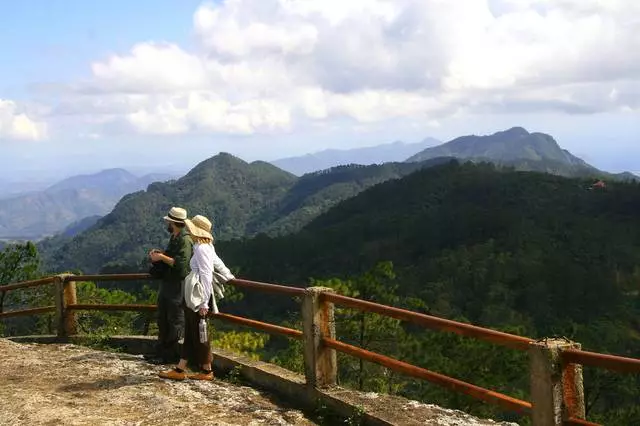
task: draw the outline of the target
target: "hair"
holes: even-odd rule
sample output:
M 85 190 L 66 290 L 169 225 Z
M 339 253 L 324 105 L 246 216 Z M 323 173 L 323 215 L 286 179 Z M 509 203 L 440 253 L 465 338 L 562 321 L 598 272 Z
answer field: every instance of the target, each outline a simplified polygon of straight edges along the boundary
M 186 226 L 184 222 L 173 222 L 176 226 L 178 229 L 182 229 Z
M 191 235 L 189 235 L 191 239 L 194 243 L 206 244 L 210 244 L 209 243 L 213 244 L 213 239 L 208 238 L 204 237 L 200 237 L 189 234 Z

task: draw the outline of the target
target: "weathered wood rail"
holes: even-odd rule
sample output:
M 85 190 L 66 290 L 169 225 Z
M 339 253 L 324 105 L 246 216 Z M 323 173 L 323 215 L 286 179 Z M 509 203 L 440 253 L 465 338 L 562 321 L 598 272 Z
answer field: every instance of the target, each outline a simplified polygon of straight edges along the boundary
M 405 375 L 426 380 L 446 388 L 517 413 L 531 416 L 534 426 L 563 425 L 598 425 L 585 419 L 584 391 L 582 377 L 582 365 L 626 373 L 640 373 L 640 359 L 583 351 L 580 344 L 562 339 L 544 339 L 538 340 L 432 316 L 336 294 L 332 289 L 320 287 L 302 288 L 238 279 L 229 282 L 238 287 L 302 298 L 302 331 L 224 313 L 210 314 L 214 318 L 303 341 L 306 385 L 311 387 L 322 388 L 335 385 L 337 377 L 337 362 L 336 351 L 378 364 Z M 486 341 L 515 350 L 528 352 L 530 359 L 531 402 L 524 401 L 373 352 L 335 340 L 334 305 L 376 313 L 439 331 L 449 332 Z M 38 307 L 0 313 L 0 318 L 56 312 L 57 336 L 66 337 L 77 334 L 76 310 L 133 311 L 154 311 L 155 305 L 133 305 L 77 304 L 75 283 L 86 281 L 120 281 L 153 279 L 147 274 L 74 275 L 64 274 L 51 277 L 0 286 L 0 292 L 44 285 L 55 285 L 55 306 Z

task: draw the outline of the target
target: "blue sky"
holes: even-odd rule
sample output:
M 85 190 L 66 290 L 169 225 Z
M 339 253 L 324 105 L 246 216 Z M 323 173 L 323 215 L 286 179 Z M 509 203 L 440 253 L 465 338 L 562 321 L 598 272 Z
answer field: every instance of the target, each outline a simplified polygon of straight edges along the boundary
M 149 0 L 104 2 L 24 0 L 0 2 L 0 146 L 4 150 L 0 179 L 52 179 L 114 167 L 126 167 L 136 171 L 183 171 L 221 150 L 234 153 L 247 160 L 269 160 L 326 149 L 368 146 L 400 140 L 413 143 L 429 136 L 445 141 L 464 134 L 487 134 L 516 125 L 552 134 L 562 146 L 596 166 L 613 171 L 640 169 L 640 3 L 632 0 L 607 3 L 594 0 L 551 2 L 544 0 L 460 0 L 447 6 L 436 0 L 375 0 L 284 2 L 276 0 L 239 0 L 219 2 Z
M 29 88 L 34 84 L 58 81 L 68 81 L 88 76 L 88 63 L 110 53 L 125 52 L 136 42 L 161 39 L 171 40 L 185 46 L 191 44 L 192 20 L 194 11 L 201 2 L 189 0 L 141 0 L 131 1 L 115 0 L 94 2 L 79 0 L 48 0 L 0 1 L 0 39 L 2 43 L 2 61 L 4 65 L 0 69 L 0 92 L 2 96 L 17 99 L 28 99 Z

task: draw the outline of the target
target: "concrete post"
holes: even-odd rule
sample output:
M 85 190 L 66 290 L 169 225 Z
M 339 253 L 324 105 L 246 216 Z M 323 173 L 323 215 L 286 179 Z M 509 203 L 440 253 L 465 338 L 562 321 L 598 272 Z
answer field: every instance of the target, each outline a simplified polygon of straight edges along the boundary
M 561 352 L 566 349 L 581 349 L 581 344 L 562 339 L 544 339 L 532 343 L 529 350 L 530 356 L 531 390 L 532 413 L 531 417 L 533 426 L 562 426 L 564 420 L 572 417 L 581 419 L 585 419 L 585 410 L 582 371 L 582 366 L 575 364 L 562 365 Z
M 76 286 L 74 281 L 66 281 L 67 277 L 72 276 L 67 274 L 63 274 L 55 277 L 54 286 L 55 284 L 55 298 L 56 312 L 57 334 L 58 337 L 66 337 L 77 334 L 77 322 L 75 312 L 67 309 L 68 305 L 77 304 Z
M 302 304 L 302 311 L 304 342 L 304 358 L 306 382 L 308 386 L 317 387 L 332 386 L 336 384 L 337 372 L 337 359 L 335 350 L 324 347 L 321 342 L 322 337 L 335 339 L 334 307 L 332 303 L 322 301 L 320 296 L 324 293 L 334 293 L 333 289 L 322 287 L 311 287 L 306 289 Z

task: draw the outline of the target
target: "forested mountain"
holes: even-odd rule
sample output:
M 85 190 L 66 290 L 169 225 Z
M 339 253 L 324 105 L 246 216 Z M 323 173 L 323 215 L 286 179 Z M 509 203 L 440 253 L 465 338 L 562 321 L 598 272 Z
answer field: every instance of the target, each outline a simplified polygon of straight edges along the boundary
M 400 179 L 379 184 L 337 205 L 295 234 L 277 238 L 262 236 L 250 240 L 219 243 L 219 253 L 244 276 L 256 280 L 306 286 L 312 277 L 343 292 L 355 286 L 358 297 L 417 309 L 438 316 L 465 321 L 532 337 L 566 336 L 582 343 L 584 348 L 640 358 L 640 186 L 636 183 L 613 183 L 605 189 L 589 189 L 591 181 L 531 172 L 506 172 L 487 164 L 451 164 L 421 170 Z M 439 333 L 423 333 L 409 326 L 407 341 L 395 336 L 371 315 L 369 333 L 376 333 L 374 326 L 384 331 L 379 343 L 369 343 L 368 347 L 425 367 L 494 389 L 522 398 L 528 398 L 527 356 Z M 617 375 L 586 369 L 587 403 L 592 417 L 606 412 L 606 424 L 636 424 L 640 419 L 637 401 L 640 377 Z M 284 299 L 246 292 L 243 304 L 225 308 L 250 317 L 282 319 L 288 305 Z M 409 380 L 397 385 L 405 394 L 467 410 L 475 406 L 467 399 Z M 377 264 L 391 260 L 396 280 L 372 278 Z M 359 344 L 359 329 L 342 328 L 341 339 Z M 364 382 L 381 384 L 383 371 L 372 369 Z
M 432 146 L 439 143 L 438 139 L 426 138 L 419 143 L 406 143 L 399 141 L 391 143 L 368 147 L 349 149 L 329 149 L 301 156 L 291 157 L 271 161 L 271 163 L 282 169 L 299 176 L 304 174 L 331 168 L 342 165 L 357 164 L 364 165 L 388 163 L 389 162 L 400 162 L 429 146 Z
M 472 135 L 459 137 L 440 145 L 428 148 L 408 158 L 407 161 L 422 161 L 432 158 L 448 156 L 478 162 L 488 161 L 500 165 L 509 166 L 522 171 L 536 171 L 571 177 L 606 177 L 621 180 L 634 180 L 638 178 L 630 173 L 612 174 L 597 169 L 559 146 L 552 136 L 542 133 L 530 133 L 522 127 L 515 127 L 510 129 L 485 136 Z
M 97 215 L 86 217 L 67 226 L 59 235 L 64 238 L 70 238 L 88 229 L 94 225 L 102 216 Z
M 80 269 L 86 272 L 138 268 L 150 247 L 165 246 L 167 237 L 162 219 L 171 206 L 178 205 L 187 209 L 190 215 L 203 214 L 213 219 L 215 237 L 222 240 L 252 236 L 261 232 L 278 235 L 296 231 L 318 215 L 337 203 L 376 183 L 406 175 L 419 168 L 446 161 L 437 159 L 424 163 L 393 163 L 369 166 L 342 166 L 298 178 L 268 163 L 259 161 L 249 164 L 231 155 L 222 153 L 199 164 L 184 177 L 176 181 L 151 184 L 147 190 L 127 195 L 118 203 L 112 212 L 101 219 L 92 227 L 70 240 L 58 237 L 43 241 L 40 246 L 46 266 L 53 270 Z
M 154 181 L 168 179 L 168 175 L 155 174 L 137 177 L 122 169 L 109 169 L 95 174 L 87 175 L 80 175 L 68 178 L 49 187 L 45 191 L 34 192 L 11 198 L 0 200 L 0 238 L 36 239 L 59 232 L 71 224 L 86 217 L 107 214 L 124 194 L 141 190 Z

